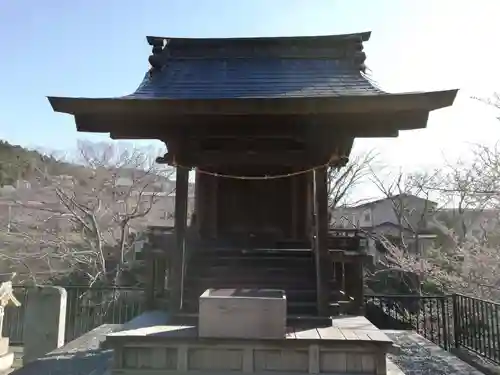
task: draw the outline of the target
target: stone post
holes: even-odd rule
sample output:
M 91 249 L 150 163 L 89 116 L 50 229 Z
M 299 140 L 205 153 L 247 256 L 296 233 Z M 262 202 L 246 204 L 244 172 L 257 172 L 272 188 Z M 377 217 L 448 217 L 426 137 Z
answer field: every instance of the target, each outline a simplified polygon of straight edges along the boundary
M 5 310 L 3 306 L 0 306 L 0 336 L 2 335 L 3 331 L 3 326 L 4 314 L 5 316 L 4 310 Z
M 24 320 L 24 329 L 23 338 L 24 344 L 23 363 L 25 364 L 34 360 L 64 345 L 67 298 L 67 294 L 65 289 L 61 287 L 49 286 L 35 287 L 28 290 L 27 302 Z
M 14 353 L 9 351 L 9 337 L 2 337 L 1 333 L 1 329 L 3 326 L 4 307 L 0 305 L 0 372 L 4 372 L 11 368 L 14 360 Z
M 20 307 L 20 303 L 13 294 L 12 285 L 12 281 L 6 281 L 1 283 L 0 288 L 0 372 L 6 371 L 10 369 L 13 363 L 14 359 L 14 354 L 9 351 L 9 337 L 2 337 L 3 323 L 5 307 L 8 305 L 12 305 L 16 307 Z

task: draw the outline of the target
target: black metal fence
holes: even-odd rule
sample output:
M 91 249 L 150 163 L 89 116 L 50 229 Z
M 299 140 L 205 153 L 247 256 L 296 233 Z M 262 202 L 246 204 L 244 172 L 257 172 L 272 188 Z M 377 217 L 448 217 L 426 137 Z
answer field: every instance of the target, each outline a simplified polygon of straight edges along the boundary
M 443 348 L 449 350 L 452 346 L 453 320 L 452 299 L 448 296 L 420 296 L 398 295 L 369 295 L 365 297 L 365 308 L 366 316 L 373 324 L 382 329 L 414 330 L 422 336 Z
M 432 342 L 447 350 L 454 348 L 468 350 L 494 362 L 500 364 L 500 304 L 459 294 L 436 296 L 382 295 L 365 295 L 365 307 L 366 317 L 380 329 L 414 330 Z M 67 286 L 66 343 L 102 324 L 121 324 L 130 320 L 145 310 L 144 290 L 131 288 L 93 288 L 73 286 Z M 17 285 L 14 289 L 14 293 L 21 303 L 21 307 L 6 307 L 2 334 L 9 337 L 12 345 L 22 345 L 25 308 L 28 302 L 28 288 Z
M 67 296 L 65 341 L 68 342 L 85 333 L 103 324 L 118 324 L 125 323 L 141 313 L 145 307 L 143 290 L 131 288 L 89 288 L 85 286 L 66 286 Z M 28 301 L 28 287 L 17 286 L 12 289 L 16 297 L 21 303 L 21 307 L 6 307 L 3 328 L 3 335 L 10 338 L 11 345 L 22 345 L 25 307 Z
M 23 333 L 24 319 L 25 307 L 27 304 L 27 288 L 22 286 L 17 286 L 13 288 L 13 292 L 15 296 L 19 301 L 22 305 L 19 307 L 13 307 L 9 305 L 5 308 L 3 325 L 2 334 L 3 337 L 9 337 L 11 345 L 22 345 L 23 339 Z
M 365 296 L 365 305 L 366 317 L 380 329 L 414 330 L 427 339 L 445 349 L 465 349 L 500 365 L 500 304 L 493 302 L 459 294 L 452 295 L 438 296 L 379 295 L 371 295 Z
M 453 299 L 455 348 L 464 348 L 492 361 L 500 364 L 500 304 L 471 297 L 459 294 L 454 294 Z
M 144 292 L 142 289 L 128 288 L 97 288 L 77 287 L 66 287 L 67 295 L 66 325 L 65 332 L 65 341 L 68 342 L 78 337 L 103 324 L 121 324 L 126 322 L 137 316 L 144 311 Z

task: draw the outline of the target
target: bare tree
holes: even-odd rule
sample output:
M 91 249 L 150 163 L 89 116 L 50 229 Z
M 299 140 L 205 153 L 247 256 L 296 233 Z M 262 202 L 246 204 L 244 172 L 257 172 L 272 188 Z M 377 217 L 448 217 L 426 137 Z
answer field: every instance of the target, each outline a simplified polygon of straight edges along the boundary
M 474 96 L 471 98 L 481 102 L 496 109 L 500 109 L 500 92 L 494 92 L 488 97 L 482 97 Z M 500 119 L 500 117 L 497 117 L 497 119 Z
M 431 188 L 439 178 L 439 172 L 426 173 L 422 172 L 409 174 L 406 174 L 401 171 L 383 178 L 379 173 L 372 171 L 371 176 L 371 180 L 380 192 L 391 204 L 392 211 L 396 220 L 398 229 L 399 245 L 405 249 L 408 247 L 406 239 L 406 233 L 410 232 L 416 248 L 419 249 L 419 235 L 423 230 L 427 228 L 430 218 L 434 215 L 438 208 L 436 202 L 430 200 Z M 417 205 L 413 197 L 420 198 Z
M 127 260 L 133 248 L 137 235 L 146 225 L 146 218 L 160 198 L 168 196 L 168 180 L 171 170 L 159 168 L 153 161 L 154 157 L 141 149 L 126 148 L 113 144 L 100 144 L 81 142 L 78 147 L 78 165 L 74 165 L 71 175 L 53 176 L 48 174 L 42 165 L 38 170 L 44 182 L 45 197 L 36 202 L 16 201 L 25 208 L 48 213 L 36 231 L 24 231 L 25 243 L 31 246 L 38 244 L 39 250 L 29 256 L 48 262 L 58 262 L 66 266 L 58 272 L 79 273 L 92 285 L 98 281 L 122 285 L 122 273 L 128 266 Z
M 332 210 L 341 205 L 353 204 L 352 194 L 356 187 L 357 187 L 364 182 L 366 182 L 377 158 L 377 154 L 373 151 L 370 151 L 350 158 L 346 165 L 342 167 L 330 167 L 328 173 L 328 184 L 329 206 L 331 210 Z
M 500 228 L 499 221 L 500 205 L 500 149 L 498 143 L 492 146 L 480 145 L 472 145 L 472 157 L 467 161 L 460 160 L 453 165 L 447 165 L 445 177 L 438 189 L 441 194 L 448 197 L 453 202 L 452 207 L 459 225 L 457 246 L 451 249 L 442 249 L 435 257 L 437 265 L 449 272 L 442 272 L 443 278 L 450 288 L 463 292 L 476 294 L 486 298 L 500 300 L 500 254 L 499 248 Z M 481 238 L 469 234 L 471 228 L 482 228 Z M 498 103 L 498 95 L 495 102 Z
M 500 150 L 498 144 L 493 146 L 473 145 L 471 155 L 468 159 L 460 159 L 452 163 L 446 163 L 440 172 L 440 178 L 432 183 L 427 183 L 427 188 L 437 194 L 440 200 L 446 204 L 447 207 L 438 218 L 452 229 L 459 245 L 465 243 L 471 227 L 478 225 L 482 226 L 481 220 L 497 211 L 500 207 Z M 485 226 L 483 232 L 488 231 Z
M 400 223 L 405 224 L 405 216 L 410 214 L 405 207 L 405 200 L 398 195 L 411 194 L 440 202 L 441 206 L 437 216 L 446 216 L 451 212 L 458 221 L 446 222 L 447 228 L 443 225 L 432 227 L 434 233 L 438 229 L 448 237 L 453 239 L 449 246 L 437 243 L 422 254 L 413 254 L 406 251 L 404 246 L 387 246 L 387 267 L 404 270 L 410 273 L 418 273 L 426 285 L 434 285 L 434 291 L 470 293 L 486 298 L 500 300 L 500 282 L 498 266 L 499 262 L 500 230 L 498 217 L 492 226 L 485 227 L 485 236 L 481 241 L 466 235 L 472 226 L 482 225 L 485 218 L 490 219 L 491 213 L 500 212 L 498 196 L 500 179 L 500 153 L 498 147 L 480 146 L 476 145 L 472 149 L 472 157 L 467 161 L 459 160 L 454 163 L 448 163 L 440 170 L 433 173 L 425 173 L 404 175 L 400 173 L 390 180 L 374 176 L 374 182 L 387 197 L 398 197 L 392 200 L 396 217 L 400 215 Z M 419 226 L 411 225 L 412 221 L 408 220 L 405 225 L 416 230 Z M 433 214 L 430 218 L 430 223 L 439 224 Z

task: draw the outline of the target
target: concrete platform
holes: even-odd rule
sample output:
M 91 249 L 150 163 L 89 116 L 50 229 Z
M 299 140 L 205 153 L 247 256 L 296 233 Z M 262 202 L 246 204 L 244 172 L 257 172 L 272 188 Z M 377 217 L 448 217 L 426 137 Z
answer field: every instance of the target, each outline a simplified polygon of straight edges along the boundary
M 139 322 L 143 327 L 158 322 L 166 323 L 168 317 L 165 312 L 154 312 L 153 314 L 147 313 L 122 326 L 114 325 L 104 325 L 84 335 L 61 348 L 13 372 L 14 375 L 53 375 L 57 374 L 72 375 L 110 375 L 112 365 L 113 351 L 99 346 L 110 332 L 137 327 Z M 383 331 L 400 346 L 400 351 L 388 355 L 387 364 L 387 375 L 412 375 L 431 374 L 452 375 L 456 374 L 481 375 L 481 372 L 473 368 L 448 352 L 430 343 L 415 332 L 407 331 Z M 164 373 L 152 370 L 148 373 Z
M 392 340 L 363 317 L 345 317 L 334 319 L 329 327 L 307 328 L 288 327 L 285 338 L 277 339 L 225 338 L 218 337 L 214 338 L 199 337 L 197 326 L 152 325 L 145 327 L 136 327 L 107 335 L 105 343 L 106 347 L 114 349 L 114 359 L 113 374 L 138 374 L 143 370 L 182 373 L 194 373 L 214 371 L 240 373 L 266 373 L 291 372 L 301 374 L 350 374 L 383 375 L 387 374 L 386 353 L 392 348 Z
M 0 373 L 8 373 L 11 369 L 14 362 L 14 354 L 13 352 L 9 350 L 9 338 L 7 337 L 0 337 Z

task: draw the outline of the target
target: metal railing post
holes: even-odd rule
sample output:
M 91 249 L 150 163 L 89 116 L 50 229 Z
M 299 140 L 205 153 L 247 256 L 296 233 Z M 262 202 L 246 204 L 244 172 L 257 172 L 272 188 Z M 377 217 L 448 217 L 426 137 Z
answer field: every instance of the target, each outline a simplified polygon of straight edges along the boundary
M 453 294 L 452 297 L 453 311 L 452 309 L 453 323 L 454 348 L 459 349 L 460 345 L 461 333 L 459 322 L 459 310 L 458 301 L 459 297 L 457 294 Z

